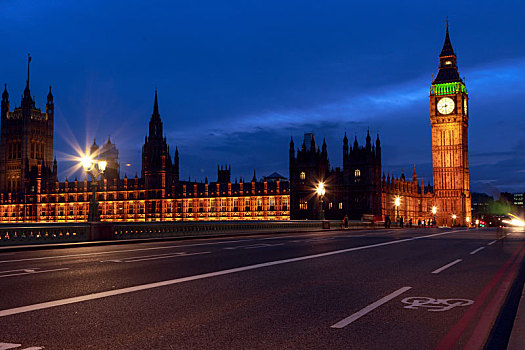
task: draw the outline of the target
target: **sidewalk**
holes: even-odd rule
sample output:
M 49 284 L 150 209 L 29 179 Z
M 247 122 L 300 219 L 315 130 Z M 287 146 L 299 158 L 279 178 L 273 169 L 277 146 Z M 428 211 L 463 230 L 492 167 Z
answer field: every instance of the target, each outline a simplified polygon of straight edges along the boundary
M 507 349 L 512 350 L 520 350 L 525 349 L 525 288 L 523 288 L 518 308 L 514 322 L 509 341 Z

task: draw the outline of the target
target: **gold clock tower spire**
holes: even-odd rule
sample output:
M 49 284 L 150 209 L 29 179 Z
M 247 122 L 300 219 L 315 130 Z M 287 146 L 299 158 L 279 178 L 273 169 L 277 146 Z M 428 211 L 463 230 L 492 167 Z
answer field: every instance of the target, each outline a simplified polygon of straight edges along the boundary
M 433 177 L 435 202 L 437 208 L 436 220 L 438 225 L 468 225 L 471 220 L 471 199 L 469 187 L 468 138 L 468 93 L 464 83 L 459 74 L 457 66 L 457 58 L 454 52 L 450 39 L 447 19 L 447 24 L 445 40 L 442 50 L 439 56 L 439 71 L 431 86 L 430 97 L 430 117 L 432 132 Z

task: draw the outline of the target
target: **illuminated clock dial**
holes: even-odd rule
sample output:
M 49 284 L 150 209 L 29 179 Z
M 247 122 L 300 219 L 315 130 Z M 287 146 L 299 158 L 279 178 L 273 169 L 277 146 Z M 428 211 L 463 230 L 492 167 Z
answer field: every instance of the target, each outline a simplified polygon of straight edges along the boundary
M 440 99 L 437 105 L 437 107 L 438 111 L 442 114 L 449 114 L 453 111 L 455 106 L 454 102 L 451 98 L 447 97 L 443 97 L 445 98 Z
M 467 110 L 467 101 L 466 99 L 462 102 L 464 102 L 463 104 L 464 114 L 466 115 L 468 113 Z

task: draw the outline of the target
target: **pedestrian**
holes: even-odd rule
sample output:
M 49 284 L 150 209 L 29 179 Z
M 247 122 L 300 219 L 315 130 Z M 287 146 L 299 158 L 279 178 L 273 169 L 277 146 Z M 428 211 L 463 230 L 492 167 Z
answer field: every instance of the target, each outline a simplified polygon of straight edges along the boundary
M 400 217 L 399 222 L 399 227 L 402 228 L 403 228 L 403 217 Z
M 412 228 L 412 219 L 409 219 L 409 227 Z

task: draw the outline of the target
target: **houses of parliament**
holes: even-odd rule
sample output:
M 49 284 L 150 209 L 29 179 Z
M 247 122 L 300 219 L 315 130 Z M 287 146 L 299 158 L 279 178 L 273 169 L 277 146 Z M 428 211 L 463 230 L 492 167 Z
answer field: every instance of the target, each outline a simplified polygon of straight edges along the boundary
M 467 225 L 471 219 L 468 154 L 468 95 L 465 85 L 458 72 L 457 59 L 452 46 L 447 23 L 445 39 L 439 58 L 439 70 L 430 87 L 430 120 L 432 135 L 433 184 L 418 181 L 415 167 L 411 176 L 385 176 L 381 163 L 381 144 L 379 134 L 373 138 L 369 132 L 361 144 L 356 136 L 351 143 L 345 133 L 342 142 L 342 168 L 331 168 L 325 141 L 319 149 L 313 133 L 306 133 L 302 144 L 297 149 L 292 138 L 289 150 L 289 180 L 275 173 L 258 180 L 254 174 L 251 181 L 231 181 L 230 166 L 218 167 L 216 181 L 182 181 L 179 176 L 179 153 L 177 147 L 172 157 L 164 132 L 156 90 L 148 130 L 143 144 L 141 175 L 133 178 L 121 177 L 116 145 L 109 139 L 100 145 L 93 142 L 90 152 L 108 163 L 96 189 L 92 191 L 93 182 L 87 177 L 80 181 L 59 181 L 57 175 L 57 162 L 53 155 L 54 117 L 54 98 L 50 87 L 44 111 L 37 107 L 30 91 L 28 61 L 28 75 L 20 106 L 11 109 L 7 84 L 2 94 L 1 108 L 0 163 L 0 223 L 33 222 L 84 222 L 88 220 L 89 203 L 94 192 L 99 203 L 100 219 L 106 221 L 286 220 L 319 219 L 321 210 L 327 219 L 351 219 L 374 218 L 378 220 L 403 217 L 405 221 L 436 220 L 438 225 Z M 326 193 L 322 201 L 314 191 L 320 182 L 325 183 Z

